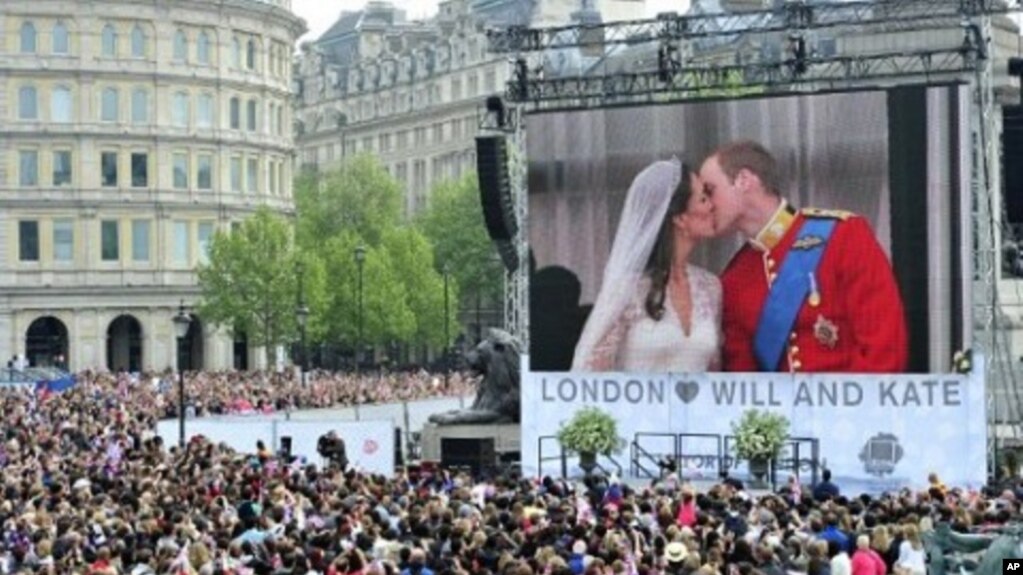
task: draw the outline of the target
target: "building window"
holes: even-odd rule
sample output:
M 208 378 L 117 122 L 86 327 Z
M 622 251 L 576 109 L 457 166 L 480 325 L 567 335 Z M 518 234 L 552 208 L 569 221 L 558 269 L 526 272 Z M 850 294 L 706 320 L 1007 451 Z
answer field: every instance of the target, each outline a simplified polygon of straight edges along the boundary
M 69 262 L 73 260 L 74 233 L 73 228 L 73 220 L 65 219 L 53 221 L 53 260 L 57 262 Z
M 207 154 L 198 155 L 197 162 L 197 189 L 208 190 L 212 189 L 213 175 L 213 159 L 211 155 Z
M 114 88 L 106 88 L 102 91 L 101 114 L 101 121 L 106 122 L 116 122 L 118 118 L 119 97 L 118 90 Z
M 116 187 L 118 184 L 118 156 L 116 152 L 101 152 L 101 185 L 104 187 Z
M 102 33 L 102 55 L 105 57 L 117 57 L 117 33 L 112 25 L 108 24 L 104 26 Z
M 101 222 L 101 260 L 107 262 L 119 260 L 119 222 L 115 220 L 105 220 Z
M 436 144 L 442 143 L 444 138 L 443 137 L 443 124 L 435 124 L 433 127 L 433 142 Z
M 174 94 L 173 103 L 172 120 L 174 127 L 187 128 L 189 121 L 189 95 L 184 92 L 178 92 Z
M 451 79 L 451 100 L 458 100 L 462 98 L 462 85 L 460 79 Z
M 236 37 L 232 37 L 232 64 L 234 68 L 239 69 L 241 68 L 242 60 L 241 49 L 241 45 L 240 40 Z
M 19 89 L 18 114 L 19 119 L 24 120 L 38 120 L 37 91 L 35 87 L 31 86 L 24 86 Z
M 197 41 L 197 62 L 204 65 L 210 64 L 210 43 L 208 34 L 204 31 L 199 33 Z
M 19 184 L 23 187 L 34 187 L 38 186 L 38 152 L 35 150 L 21 150 L 19 153 Z
M 277 180 L 276 167 L 276 162 L 271 159 L 268 163 L 268 191 L 270 195 L 277 195 L 277 186 L 276 188 Z
M 52 180 L 53 187 L 67 186 L 72 184 L 72 173 L 71 152 L 66 150 L 53 151 Z
M 240 129 L 240 100 L 236 97 L 232 97 L 230 100 L 229 112 L 230 126 L 231 129 Z
M 148 123 L 148 92 L 144 89 L 139 89 L 133 90 L 131 101 L 131 115 L 133 124 L 140 125 Z
M 52 37 L 52 53 L 62 55 L 69 53 L 69 37 L 68 28 L 62 22 L 58 22 L 53 26 Z
M 19 260 L 23 262 L 39 262 L 39 228 L 38 221 L 30 220 L 19 221 Z
M 136 25 L 133 29 L 131 35 L 131 42 L 132 58 L 144 58 L 146 55 L 146 37 L 144 32 L 140 26 Z
M 232 192 L 242 192 L 242 161 L 240 157 L 232 157 L 230 161 L 230 183 Z
M 188 263 L 189 247 L 189 223 L 186 221 L 174 221 L 174 261 L 175 263 L 184 265 Z
M 276 125 L 277 123 L 276 132 L 278 134 L 283 134 L 284 117 L 283 106 L 279 105 L 278 104 L 276 112 Z
M 174 189 L 187 189 L 188 185 L 188 157 L 186 153 L 174 153 L 172 157 L 173 183 Z
M 51 114 L 50 121 L 57 123 L 68 123 L 72 122 L 72 97 L 70 88 L 58 86 L 51 92 Z
M 247 103 L 247 129 L 250 131 L 256 131 L 257 119 L 257 110 L 258 108 L 256 100 L 249 100 Z
M 214 232 L 214 224 L 211 222 L 199 222 L 197 230 L 197 240 L 200 264 L 207 264 L 209 260 L 208 259 L 210 243 Z
M 197 109 L 197 126 L 201 128 L 212 128 L 213 122 L 213 99 L 212 95 L 205 93 L 199 95 Z
M 489 94 L 496 91 L 496 74 L 494 70 L 488 70 L 485 72 L 484 85 L 484 91 Z
M 258 191 L 258 159 L 254 158 L 249 158 L 247 161 L 246 183 L 248 192 L 255 193 Z
M 247 43 L 246 50 L 246 68 L 249 70 L 256 70 L 256 45 L 254 39 L 249 39 Z
M 32 22 L 24 22 L 21 27 L 20 32 L 20 52 L 24 54 L 29 54 L 37 52 L 37 34 L 35 26 Z
M 141 188 L 148 187 L 148 154 L 143 152 L 133 152 L 131 155 L 131 183 L 132 187 Z
M 188 58 L 188 42 L 185 33 L 181 30 L 177 30 L 175 33 L 173 47 L 173 59 L 179 62 L 186 62 Z
M 132 261 L 143 263 L 150 261 L 150 220 L 132 220 Z

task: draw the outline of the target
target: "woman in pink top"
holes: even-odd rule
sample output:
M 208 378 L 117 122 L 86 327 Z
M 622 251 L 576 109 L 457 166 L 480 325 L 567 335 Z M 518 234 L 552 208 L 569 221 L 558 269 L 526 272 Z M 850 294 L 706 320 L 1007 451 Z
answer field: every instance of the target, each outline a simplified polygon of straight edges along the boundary
M 857 549 L 851 560 L 851 571 L 852 575 L 886 575 L 887 571 L 887 567 L 884 561 L 877 552 L 870 548 L 870 541 L 868 535 L 859 535 L 856 541 Z
M 692 488 L 688 486 L 683 488 L 682 497 L 682 501 L 677 516 L 676 521 L 679 526 L 692 528 L 696 526 L 697 522 L 697 508 L 695 502 L 695 497 Z

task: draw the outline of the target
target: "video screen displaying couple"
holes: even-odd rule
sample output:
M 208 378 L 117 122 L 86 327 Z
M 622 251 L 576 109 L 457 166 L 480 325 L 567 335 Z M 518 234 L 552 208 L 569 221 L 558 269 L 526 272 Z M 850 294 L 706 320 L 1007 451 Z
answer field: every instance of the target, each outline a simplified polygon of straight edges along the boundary
M 961 238 L 966 231 L 963 175 L 969 171 L 960 140 L 967 132 L 960 110 L 966 96 L 961 87 L 948 86 L 536 114 L 528 117 L 531 371 L 630 372 L 750 372 L 885 373 L 948 371 L 954 350 L 961 349 L 969 311 L 963 303 L 969 290 Z

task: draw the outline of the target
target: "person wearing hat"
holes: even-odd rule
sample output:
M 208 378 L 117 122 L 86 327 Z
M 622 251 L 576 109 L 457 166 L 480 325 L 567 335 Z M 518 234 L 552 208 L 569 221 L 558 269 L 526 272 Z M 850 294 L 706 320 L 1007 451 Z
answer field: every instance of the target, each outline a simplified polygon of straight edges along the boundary
M 678 541 L 674 541 L 665 546 L 664 555 L 666 563 L 665 575 L 678 575 L 683 573 L 685 569 L 684 563 L 688 554 L 688 550 L 684 543 Z

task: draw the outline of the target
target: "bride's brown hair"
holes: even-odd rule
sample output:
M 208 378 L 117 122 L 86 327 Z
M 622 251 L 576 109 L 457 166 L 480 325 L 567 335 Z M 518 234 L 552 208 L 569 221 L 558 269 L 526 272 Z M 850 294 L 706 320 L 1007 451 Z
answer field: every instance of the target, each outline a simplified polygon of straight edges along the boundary
M 690 171 L 687 165 L 683 163 L 681 171 L 681 178 L 670 200 L 666 215 L 661 225 L 656 242 L 646 265 L 646 272 L 652 282 L 645 301 L 645 311 L 654 321 L 658 321 L 664 316 L 665 306 L 666 288 L 670 275 L 671 268 L 674 257 L 673 218 L 686 211 L 692 192 L 690 185 Z

